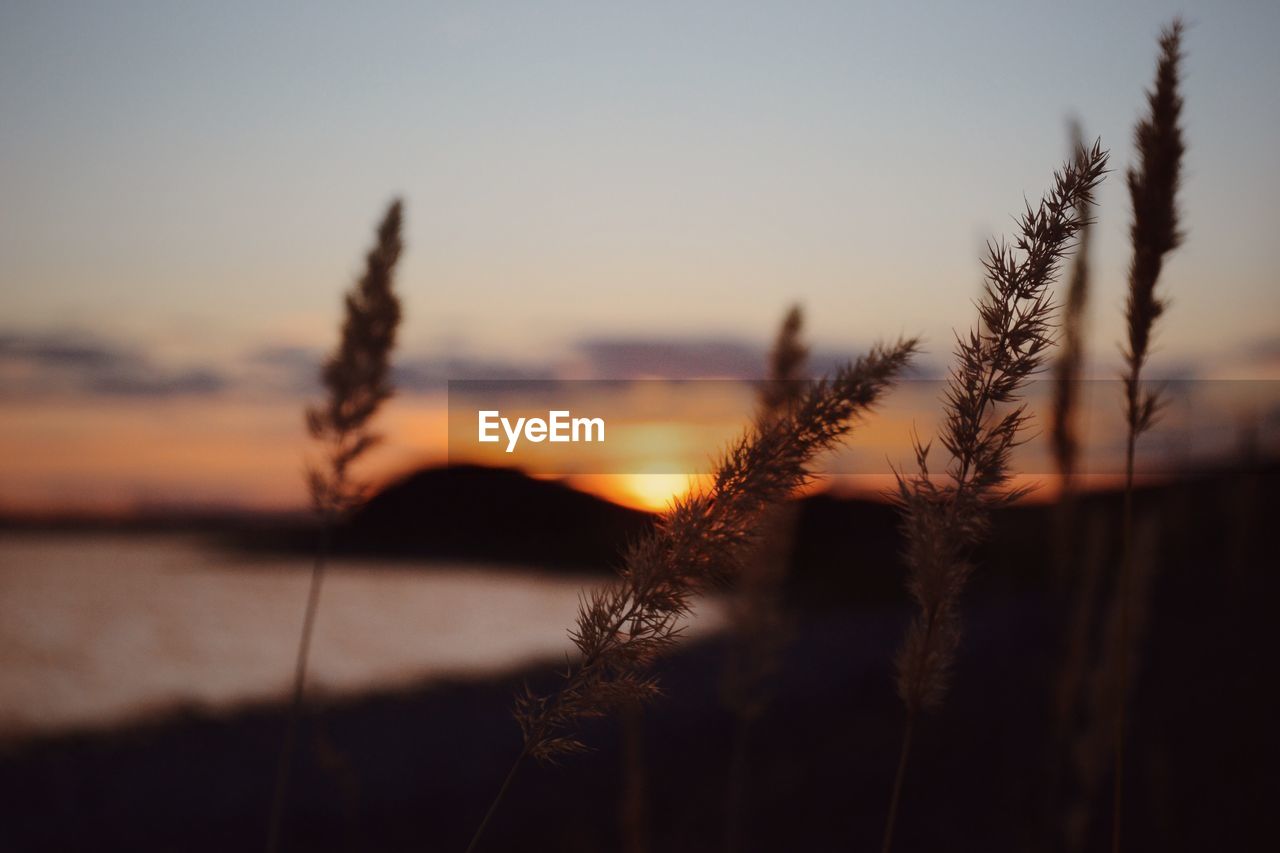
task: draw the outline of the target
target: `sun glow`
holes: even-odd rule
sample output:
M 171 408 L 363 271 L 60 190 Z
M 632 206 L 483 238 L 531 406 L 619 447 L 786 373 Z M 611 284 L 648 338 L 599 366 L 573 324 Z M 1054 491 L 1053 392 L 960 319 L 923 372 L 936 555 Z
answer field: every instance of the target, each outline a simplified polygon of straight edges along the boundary
M 666 509 L 674 499 L 688 493 L 693 486 L 695 476 L 683 473 L 649 473 L 619 475 L 613 497 L 620 501 L 639 508 L 654 511 L 661 511 Z

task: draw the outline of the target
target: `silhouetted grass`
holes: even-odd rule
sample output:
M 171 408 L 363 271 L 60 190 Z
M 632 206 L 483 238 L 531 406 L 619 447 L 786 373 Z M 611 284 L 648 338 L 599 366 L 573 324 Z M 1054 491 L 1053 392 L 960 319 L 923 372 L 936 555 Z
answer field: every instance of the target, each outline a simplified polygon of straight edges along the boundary
M 881 848 L 890 851 L 914 724 L 920 712 L 941 705 L 960 634 L 958 601 L 972 568 L 967 552 L 986 534 L 991 508 L 1020 496 L 1024 490 L 1008 490 L 1010 452 L 1019 442 L 1029 416 L 1019 394 L 1032 375 L 1042 368 L 1052 336 L 1055 307 L 1049 288 L 1084 224 L 1093 191 L 1105 173 L 1107 154 L 1096 144 L 1056 172 L 1053 187 L 1036 208 L 1026 205 L 1013 247 L 1001 242 L 989 243 L 984 292 L 977 305 L 980 322 L 964 337 L 959 337 L 944 396 L 945 416 L 939 439 L 950 455 L 946 484 L 935 483 L 928 470 L 929 445 L 916 442 L 917 474 L 898 476 L 898 495 L 905 533 L 909 591 L 919 606 L 897 659 L 898 691 L 907 712 L 902 745 Z
M 721 683 L 724 700 L 737 719 L 729 767 L 725 806 L 725 849 L 731 853 L 742 846 L 744 796 L 746 792 L 749 736 L 754 721 L 764 712 L 772 696 L 772 685 L 781 664 L 781 652 L 788 630 L 782 599 L 783 587 L 796 525 L 797 507 L 789 502 L 767 512 L 758 524 L 761 531 L 755 552 L 744 560 L 728 603 L 730 642 L 729 660 Z M 799 306 L 793 306 L 785 317 L 769 356 L 769 378 L 760 388 L 757 422 L 764 425 L 785 417 L 790 407 L 796 404 L 804 388 L 802 379 L 809 352 L 801 337 L 803 317 Z
M 1142 388 L 1141 373 L 1149 354 L 1153 326 L 1165 309 L 1165 301 L 1155 292 L 1165 257 L 1182 242 L 1177 201 L 1184 149 L 1180 120 L 1183 102 L 1180 90 L 1183 24 L 1177 18 L 1162 32 L 1154 85 L 1148 96 L 1149 114 L 1134 129 L 1139 164 L 1128 171 L 1127 181 L 1133 212 L 1130 235 L 1133 252 L 1129 273 L 1129 287 L 1125 313 L 1127 332 L 1124 381 L 1126 426 L 1125 485 L 1122 556 L 1117 591 L 1120 603 L 1115 654 L 1120 665 L 1116 699 L 1112 853 L 1122 849 L 1123 783 L 1126 712 L 1128 686 L 1127 655 L 1131 630 L 1131 582 L 1133 554 L 1133 483 L 1136 443 L 1139 436 L 1150 428 L 1160 405 L 1159 393 Z
M 587 749 L 576 734 L 580 721 L 606 715 L 627 704 L 647 701 L 658 694 L 659 686 L 648 665 L 680 641 L 680 621 L 689 614 L 694 596 L 731 578 L 757 546 L 761 517 L 809 479 L 813 458 L 835 445 L 851 429 L 851 420 L 868 413 L 914 356 L 917 342 L 908 340 L 874 350 L 838 371 L 833 378 L 814 383 L 784 417 L 753 426 L 724 453 L 708 488 L 676 500 L 650 533 L 626 549 L 617 582 L 583 599 L 576 626 L 569 634 L 581 657 L 567 666 L 562 688 L 547 696 L 526 691 L 517 698 L 516 714 L 525 742 L 468 848 L 473 850 L 525 757 L 549 761 Z
M 289 774 L 297 727 L 304 696 L 308 659 L 332 526 L 363 501 L 368 487 L 351 476 L 351 465 L 379 440 L 370 429 L 370 420 L 392 393 L 389 361 L 401 315 L 399 302 L 393 290 L 394 271 L 402 251 L 402 202 L 393 200 L 378 228 L 376 244 L 367 255 L 365 272 L 345 299 L 345 314 L 339 346 L 323 367 L 321 377 L 328 394 L 324 403 L 305 410 L 308 433 L 323 447 L 324 461 L 306 468 L 311 502 L 320 522 L 319 541 L 311 578 L 295 667 L 291 707 L 280 756 L 268 830 L 267 852 L 272 853 L 279 848 L 281 825 L 288 792 Z

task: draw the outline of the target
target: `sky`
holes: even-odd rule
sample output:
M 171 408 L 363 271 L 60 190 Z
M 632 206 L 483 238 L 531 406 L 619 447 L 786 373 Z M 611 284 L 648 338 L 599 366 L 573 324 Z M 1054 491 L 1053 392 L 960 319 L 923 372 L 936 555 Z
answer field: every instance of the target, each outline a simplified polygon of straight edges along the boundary
M 1159 330 L 1154 371 L 1193 376 L 1274 376 L 1277 360 L 1280 103 L 1280 7 L 1273 3 L 369 3 L 4 3 L 0 24 L 0 505 L 193 501 L 283 505 L 300 499 L 300 406 L 319 355 L 334 344 L 341 303 L 384 206 L 395 195 L 406 199 L 406 252 L 398 282 L 406 309 L 400 351 L 405 394 L 386 413 L 391 440 L 375 469 L 387 473 L 441 449 L 440 380 L 478 376 L 591 374 L 660 350 L 696 376 L 710 346 L 718 352 L 758 353 L 792 301 L 806 307 L 809 337 L 826 353 L 852 353 L 879 338 L 923 333 L 932 364 L 944 364 L 953 328 L 969 324 L 985 239 L 1009 230 L 1025 199 L 1036 200 L 1067 152 L 1066 121 L 1073 115 L 1111 151 L 1113 171 L 1098 197 L 1089 352 L 1101 371 L 1116 363 L 1127 259 L 1128 205 L 1123 180 L 1161 26 L 1178 13 L 1187 19 L 1185 242 L 1161 280 L 1173 303 Z

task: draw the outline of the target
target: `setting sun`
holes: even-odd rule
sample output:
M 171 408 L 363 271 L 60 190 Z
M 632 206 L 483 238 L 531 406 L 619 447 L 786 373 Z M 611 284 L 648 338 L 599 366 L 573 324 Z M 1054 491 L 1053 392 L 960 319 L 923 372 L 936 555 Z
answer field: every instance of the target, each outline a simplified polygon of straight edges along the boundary
M 692 488 L 694 475 L 679 473 L 655 473 L 651 474 L 631 474 L 619 475 L 616 479 L 616 489 L 611 496 L 626 504 L 653 511 L 661 511 L 667 508 L 672 500 L 687 493 Z

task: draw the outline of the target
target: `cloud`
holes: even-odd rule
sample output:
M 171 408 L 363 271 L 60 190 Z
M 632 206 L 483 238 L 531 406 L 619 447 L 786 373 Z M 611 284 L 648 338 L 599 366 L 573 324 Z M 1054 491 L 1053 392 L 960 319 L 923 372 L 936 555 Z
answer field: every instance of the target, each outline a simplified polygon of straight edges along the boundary
M 258 391 L 295 396 L 314 396 L 321 390 L 319 374 L 324 354 L 317 348 L 287 345 L 268 345 L 252 350 L 244 357 L 238 380 L 240 386 Z
M 132 348 L 102 342 L 90 336 L 72 332 L 28 333 L 10 331 L 0 333 L 0 393 L 7 397 L 64 394 L 84 394 L 108 396 L 161 397 L 214 394 L 226 389 L 230 383 L 222 372 L 210 367 L 170 368 L 159 365 L 145 353 Z
M 446 356 L 427 356 L 411 354 L 394 354 L 392 360 L 392 384 L 402 393 L 429 393 L 443 390 L 449 380 L 531 380 L 556 378 L 558 372 L 548 363 L 535 362 L 520 364 L 508 361 Z M 287 346 L 266 346 L 253 351 L 245 358 L 245 369 L 242 374 L 242 385 L 258 390 L 307 396 L 321 394 L 320 373 L 326 353 L 318 348 Z
M 591 373 L 601 378 L 620 379 L 655 377 L 674 379 L 714 378 L 759 378 L 764 360 L 764 350 L 759 346 L 737 340 L 653 339 L 647 338 L 594 338 L 581 341 L 577 348 Z
M 174 366 L 140 346 L 111 342 L 90 334 L 67 331 L 41 332 L 0 331 L 0 396 L 15 397 L 94 395 L 112 397 L 163 398 L 232 392 L 301 400 L 321 395 L 320 371 L 327 351 L 323 348 L 285 344 L 263 344 L 223 363 Z M 393 384 L 404 394 L 436 393 L 444 389 L 448 380 L 549 380 L 571 378 L 628 379 L 647 377 L 678 379 L 714 378 L 755 379 L 765 376 L 768 349 L 759 343 L 729 338 L 705 340 L 693 338 L 595 337 L 574 344 L 569 358 L 554 359 L 533 354 L 526 360 L 486 359 L 468 355 L 398 353 L 393 358 Z M 816 350 L 810 360 L 813 375 L 828 374 L 852 354 L 830 350 Z
M 532 359 L 527 363 L 459 357 L 434 358 L 430 357 L 408 357 L 393 362 L 393 383 L 409 392 L 439 390 L 450 380 L 545 380 L 558 378 L 559 371 L 551 364 Z
M 1255 339 L 1244 346 L 1243 350 L 1247 357 L 1258 363 L 1265 364 L 1273 364 L 1280 363 L 1280 336 L 1269 336 Z
M 594 338 L 581 341 L 577 346 L 587 369 L 594 376 L 607 379 L 625 379 L 647 377 L 679 379 L 719 378 L 742 379 L 766 379 L 769 347 L 741 339 L 653 338 L 630 338 Z M 808 373 L 816 377 L 830 374 L 866 349 L 839 350 L 828 348 L 816 348 L 811 351 Z M 918 359 L 911 376 L 930 376 L 941 373 L 941 368 L 924 359 Z
M 84 384 L 89 393 L 117 396 L 167 397 L 189 395 L 206 395 L 222 392 L 230 386 L 228 379 L 216 371 L 204 367 L 167 373 L 149 367 L 141 371 L 130 371 L 87 378 Z
M 71 338 L 65 335 L 55 334 L 31 336 L 10 332 L 0 334 L 0 359 L 24 359 L 48 365 L 97 366 L 114 362 L 121 358 L 122 352 L 105 346 Z
M 449 380 L 522 380 L 533 381 L 575 378 L 628 379 L 647 377 L 675 379 L 716 378 L 751 379 L 763 377 L 767 358 L 767 348 L 747 341 L 728 339 L 709 340 L 625 337 L 585 339 L 572 346 L 570 359 L 552 359 L 533 354 L 527 360 L 487 359 L 466 355 L 396 353 L 392 361 L 392 382 L 401 393 L 428 393 L 443 390 Z M 265 346 L 251 352 L 245 361 L 245 378 L 258 389 L 309 395 L 320 394 L 319 372 L 326 352 L 314 347 Z M 816 373 L 826 372 L 847 357 L 833 352 L 818 352 L 813 360 Z

